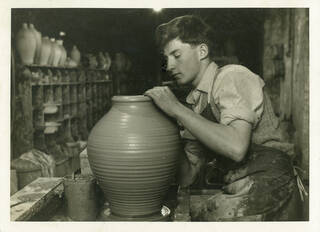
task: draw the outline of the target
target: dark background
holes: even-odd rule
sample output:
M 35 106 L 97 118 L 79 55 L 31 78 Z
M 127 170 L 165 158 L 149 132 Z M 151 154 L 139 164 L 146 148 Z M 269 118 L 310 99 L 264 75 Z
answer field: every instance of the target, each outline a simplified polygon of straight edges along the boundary
M 92 8 L 88 9 L 78 9 L 72 8 L 66 9 L 52 8 L 38 9 L 12 9 L 12 39 L 21 26 L 23 22 L 34 24 L 37 30 L 41 32 L 43 36 L 48 36 L 51 38 L 59 38 L 59 32 L 62 31 L 67 35 L 63 38 L 65 48 L 69 51 L 75 43 L 81 52 L 89 52 L 96 53 L 99 51 L 108 51 L 112 56 L 117 52 L 121 51 L 126 53 L 131 59 L 136 72 L 146 76 L 153 75 L 157 75 L 159 68 L 159 55 L 156 49 L 154 37 L 154 32 L 157 25 L 168 21 L 177 16 L 188 14 L 193 14 L 201 16 L 206 22 L 212 26 L 215 36 L 214 40 L 217 50 L 213 51 L 218 55 L 223 44 L 228 38 L 232 38 L 236 46 L 236 54 L 239 59 L 240 63 L 246 66 L 253 71 L 261 75 L 262 71 L 263 22 L 266 9 L 242 8 L 234 8 L 230 9 L 218 8 L 201 8 L 197 9 L 191 8 L 170 8 L 164 9 L 160 12 L 156 12 L 151 9 L 141 9 L 137 8 L 105 9 Z

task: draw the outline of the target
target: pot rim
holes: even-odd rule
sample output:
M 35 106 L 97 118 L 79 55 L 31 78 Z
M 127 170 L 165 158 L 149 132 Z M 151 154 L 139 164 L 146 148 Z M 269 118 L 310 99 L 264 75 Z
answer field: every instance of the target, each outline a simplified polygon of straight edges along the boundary
M 112 101 L 115 102 L 146 102 L 151 101 L 151 98 L 149 96 L 139 95 L 116 95 L 112 97 Z

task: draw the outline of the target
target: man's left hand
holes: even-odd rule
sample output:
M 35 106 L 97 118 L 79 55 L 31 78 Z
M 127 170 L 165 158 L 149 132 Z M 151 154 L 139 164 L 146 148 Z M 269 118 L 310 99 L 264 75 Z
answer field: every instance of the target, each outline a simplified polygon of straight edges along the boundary
M 175 118 L 176 113 L 182 105 L 181 104 L 169 88 L 169 87 L 166 86 L 162 87 L 158 87 L 158 86 L 148 90 L 143 94 L 152 98 L 156 105 L 167 114 L 170 116 Z

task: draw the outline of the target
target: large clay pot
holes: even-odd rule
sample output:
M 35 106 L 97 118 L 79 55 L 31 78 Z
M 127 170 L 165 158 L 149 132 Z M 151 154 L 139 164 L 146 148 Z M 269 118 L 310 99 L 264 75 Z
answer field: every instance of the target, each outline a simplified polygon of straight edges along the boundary
M 77 63 L 78 66 L 80 64 L 81 56 L 80 52 L 77 47 L 78 46 L 74 45 L 70 53 L 70 58 Z
M 40 32 L 36 30 L 36 29 L 33 24 L 29 24 L 29 27 L 30 29 L 34 34 L 36 41 L 36 50 L 35 54 L 34 61 L 35 64 L 39 64 L 40 62 L 41 46 L 42 40 L 42 36 Z
M 16 48 L 19 55 L 22 63 L 28 65 L 33 64 L 36 50 L 36 39 L 34 34 L 28 27 L 26 23 L 23 23 L 22 28 L 18 31 L 16 39 Z
M 179 154 L 181 150 L 179 132 L 175 124 L 156 108 L 149 97 L 139 95 L 137 96 L 114 96 L 112 99 L 113 105 L 109 112 L 95 125 L 90 134 L 88 140 L 88 158 L 93 172 L 96 177 L 110 204 L 112 214 L 126 218 L 135 217 L 146 217 L 153 214 L 160 213 L 164 198 L 175 175 Z
M 49 39 L 50 38 L 46 36 L 42 38 L 41 49 L 40 57 L 39 62 L 40 65 L 48 65 L 49 57 L 51 53 L 51 47 L 52 47 L 51 43 Z

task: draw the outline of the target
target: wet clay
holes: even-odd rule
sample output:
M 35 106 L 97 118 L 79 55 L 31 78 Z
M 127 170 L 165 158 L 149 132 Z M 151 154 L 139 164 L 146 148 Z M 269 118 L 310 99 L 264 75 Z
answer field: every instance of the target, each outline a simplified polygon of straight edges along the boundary
M 113 105 L 109 112 L 95 125 L 90 134 L 88 141 L 88 158 L 92 171 L 96 177 L 110 204 L 112 214 L 123 218 L 142 217 L 154 214 L 158 214 L 161 210 L 164 198 L 173 180 L 176 171 L 179 155 L 182 151 L 182 148 L 178 129 L 175 123 L 171 121 L 168 117 L 155 106 L 150 98 L 142 95 L 135 96 L 114 96 L 112 99 Z

